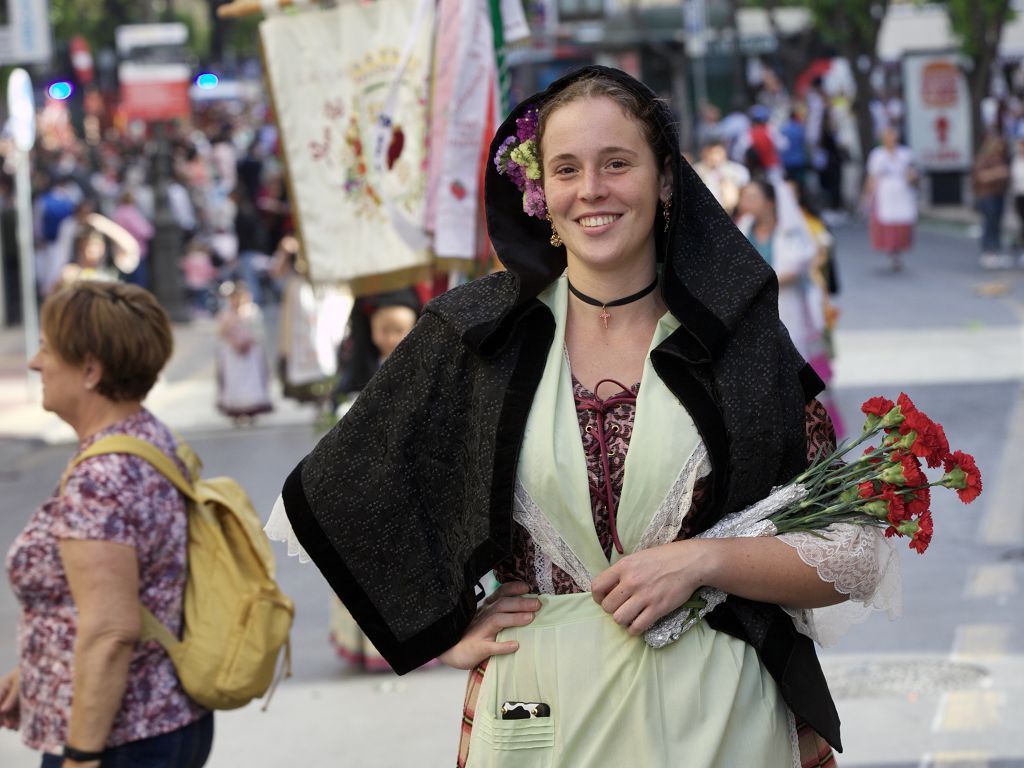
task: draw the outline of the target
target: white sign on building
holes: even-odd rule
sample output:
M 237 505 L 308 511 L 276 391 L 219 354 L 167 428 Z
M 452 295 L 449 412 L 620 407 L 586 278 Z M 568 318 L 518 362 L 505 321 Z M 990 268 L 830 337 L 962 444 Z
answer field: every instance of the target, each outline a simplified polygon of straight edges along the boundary
M 52 33 L 47 0 L 0 0 L 0 15 L 0 64 L 27 64 L 48 62 L 52 54 Z
M 907 143 L 914 152 L 918 165 L 925 170 L 940 171 L 964 170 L 972 165 L 972 145 L 970 103 L 968 85 L 959 64 L 959 57 L 952 53 L 909 53 L 903 59 L 904 100 L 907 119 Z

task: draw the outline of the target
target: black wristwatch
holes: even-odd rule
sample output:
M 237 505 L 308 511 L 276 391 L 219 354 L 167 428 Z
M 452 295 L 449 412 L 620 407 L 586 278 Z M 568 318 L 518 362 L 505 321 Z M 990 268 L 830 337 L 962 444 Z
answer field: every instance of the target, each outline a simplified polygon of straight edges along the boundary
M 81 750 L 67 744 L 63 746 L 62 758 L 69 759 L 78 762 L 87 762 L 99 760 L 103 757 L 103 751 L 92 752 Z

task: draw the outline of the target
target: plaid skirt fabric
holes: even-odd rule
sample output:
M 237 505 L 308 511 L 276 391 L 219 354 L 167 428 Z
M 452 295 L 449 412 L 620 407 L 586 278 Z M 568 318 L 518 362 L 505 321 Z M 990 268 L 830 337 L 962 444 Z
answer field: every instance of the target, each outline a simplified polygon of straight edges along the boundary
M 457 768 L 465 768 L 468 761 L 470 742 L 477 701 L 487 665 L 486 660 L 470 672 L 465 697 L 457 761 Z M 797 732 L 800 751 L 800 768 L 836 768 L 837 764 L 831 747 L 805 723 L 797 721 Z

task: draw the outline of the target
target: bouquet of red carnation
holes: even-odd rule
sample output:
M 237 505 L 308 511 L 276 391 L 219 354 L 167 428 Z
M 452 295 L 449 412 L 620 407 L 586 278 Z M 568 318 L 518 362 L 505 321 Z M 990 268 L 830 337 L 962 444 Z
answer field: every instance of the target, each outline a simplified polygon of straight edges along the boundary
M 752 537 L 803 531 L 826 537 L 825 529 L 834 524 L 845 523 L 884 527 L 885 536 L 909 537 L 909 547 L 923 554 L 932 539 L 931 489 L 938 486 L 955 490 L 961 501 L 970 504 L 982 491 L 982 478 L 973 456 L 958 450 L 951 452 L 943 427 L 918 409 L 906 394 L 901 393 L 895 403 L 883 397 L 873 397 L 862 404 L 862 411 L 867 417 L 862 434 L 855 440 L 843 442 L 832 451 L 821 451 L 808 469 L 758 503 L 722 519 L 698 538 Z M 727 598 L 720 590 L 704 587 L 685 604 L 656 623 L 646 634 L 646 641 L 655 648 L 673 641 Z M 945 473 L 935 482 L 928 478 L 921 463 L 932 469 L 942 467 Z M 871 444 L 854 459 L 847 458 L 863 444 Z

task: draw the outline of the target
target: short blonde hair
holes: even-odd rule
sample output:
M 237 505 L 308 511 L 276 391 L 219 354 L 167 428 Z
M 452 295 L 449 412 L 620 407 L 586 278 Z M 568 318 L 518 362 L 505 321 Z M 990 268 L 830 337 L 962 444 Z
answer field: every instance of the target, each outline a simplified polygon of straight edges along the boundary
M 90 356 L 101 364 L 103 373 L 96 391 L 114 401 L 141 400 L 147 395 L 173 351 L 173 337 L 168 315 L 151 293 L 137 286 L 112 282 L 79 281 L 48 297 L 41 308 L 41 327 L 52 349 L 62 360 L 73 365 L 82 365 Z

